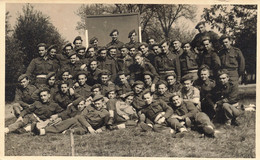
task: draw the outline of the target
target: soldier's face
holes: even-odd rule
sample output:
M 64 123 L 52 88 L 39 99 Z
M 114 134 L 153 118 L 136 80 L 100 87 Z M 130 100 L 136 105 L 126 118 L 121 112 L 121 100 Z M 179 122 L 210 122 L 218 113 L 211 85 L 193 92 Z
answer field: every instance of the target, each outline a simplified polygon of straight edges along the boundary
M 143 45 L 140 47 L 141 52 L 144 54 L 148 52 L 148 47 L 147 47 Z
M 123 84 L 125 84 L 127 80 L 126 76 L 123 74 L 121 75 L 119 75 L 120 82 Z
M 161 47 L 163 53 L 167 53 L 169 49 L 169 47 L 166 42 L 162 44 Z
M 85 54 L 85 50 L 81 49 L 83 50 L 79 50 L 78 53 L 80 56 L 84 56 Z
M 147 105 L 151 104 L 153 100 L 153 96 L 149 93 L 147 93 L 143 95 L 143 98 L 145 102 Z
M 152 79 L 150 75 L 144 75 L 144 80 L 145 84 L 150 85 L 148 84 L 152 84 Z
M 109 80 L 109 76 L 107 75 L 103 75 L 102 74 L 101 79 L 102 84 L 107 84 L 108 80 Z
M 44 46 L 42 46 L 38 48 L 39 55 L 40 57 L 44 57 L 45 56 L 47 52 Z
M 98 44 L 98 40 L 94 40 L 93 45 L 97 46 Z
M 118 33 L 117 32 L 113 32 L 111 38 L 112 36 L 112 40 L 115 40 L 113 41 L 117 40 L 118 36 Z
M 156 55 L 159 55 L 162 51 L 160 47 L 158 46 L 154 46 L 153 48 L 153 52 L 154 51 Z
M 53 86 L 55 83 L 55 76 L 53 76 L 48 79 L 48 84 L 49 86 Z
M 93 61 L 90 63 L 90 67 L 92 71 L 95 71 L 97 67 L 97 61 Z
M 95 90 L 94 88 L 92 92 L 94 96 L 102 94 L 101 93 L 100 88 L 95 88 Z
M 80 86 L 83 86 L 86 82 L 87 80 L 86 75 L 82 74 L 83 75 L 78 75 L 78 81 Z
M 187 52 L 188 51 L 192 48 L 191 47 L 189 43 L 188 43 L 183 46 L 183 50 Z
M 128 96 L 125 101 L 126 104 L 131 105 L 133 101 L 134 96 Z
M 67 81 L 69 77 L 69 72 L 64 72 L 62 75 L 62 79 L 65 81 Z
M 187 91 L 189 91 L 192 85 L 192 80 L 187 80 L 183 82 L 183 88 Z
M 228 47 L 229 49 L 231 45 L 231 41 L 227 38 L 225 39 L 223 39 L 222 43 L 224 48 L 228 49 Z
M 155 42 L 155 40 L 153 39 L 149 39 L 148 42 L 149 45 L 153 45 Z
M 114 58 L 116 58 L 117 50 L 115 49 L 110 49 L 109 52 L 110 56 Z
M 77 56 L 76 55 L 72 55 L 70 58 L 70 62 L 73 64 L 75 64 L 77 59 Z
M 21 80 L 20 83 L 20 84 L 22 88 L 26 88 L 29 84 L 29 79 L 25 78 Z
M 71 46 L 67 46 L 66 48 L 65 46 L 65 52 L 67 56 L 72 50 L 72 47 Z
M 130 36 L 130 40 L 133 41 L 134 41 L 136 37 L 136 33 L 134 33 Z
M 49 101 L 50 95 L 47 91 L 44 91 L 40 93 L 40 98 L 42 102 L 43 103 L 47 103 Z
M 142 57 L 138 55 L 138 56 L 135 57 L 135 62 L 139 65 L 141 65 L 143 60 L 143 57 Z
M 162 84 L 158 85 L 158 92 L 161 96 L 162 95 L 167 91 L 167 88 L 165 84 Z
M 50 57 L 53 57 L 51 58 L 55 57 L 57 52 L 56 49 L 52 48 L 54 49 L 51 49 L 49 53 Z
M 168 75 L 167 80 L 168 85 L 175 85 L 173 84 L 177 81 L 176 80 L 174 76 L 169 76 Z
M 136 49 L 134 48 L 130 48 L 129 53 L 130 56 L 133 57 L 136 55 Z
M 62 84 L 60 87 L 62 93 L 65 93 L 63 94 L 67 93 L 69 88 L 67 84 Z
M 205 26 L 203 24 L 199 26 L 198 27 L 198 31 L 201 33 L 205 32 L 206 30 Z
M 88 56 L 90 57 L 94 57 L 96 53 L 94 48 L 90 48 L 88 51 Z
M 210 40 L 207 40 L 203 41 L 203 43 L 204 49 L 208 51 L 209 50 L 212 48 L 211 42 L 208 41 Z
M 75 43 L 75 47 L 78 47 L 82 45 L 82 41 L 80 40 L 76 40 Z
M 100 53 L 100 57 L 105 58 L 106 58 L 107 52 L 106 50 L 102 50 Z
M 116 96 L 115 91 L 110 91 L 107 96 L 109 100 L 110 99 L 114 99 Z
M 86 107 L 85 102 L 86 101 L 82 101 L 77 105 L 79 106 L 77 106 L 79 111 L 81 111 Z
M 174 50 L 179 50 L 181 46 L 181 43 L 179 41 L 175 41 L 174 40 L 173 45 Z
M 135 85 L 134 90 L 135 93 L 138 94 L 142 92 L 144 86 L 142 85 Z
M 94 101 L 94 105 L 97 110 L 101 110 L 103 107 L 103 100 L 101 100 L 103 99 L 99 100 L 95 102 Z
M 175 97 L 171 97 L 173 98 L 171 99 L 174 106 L 177 107 L 181 106 L 182 100 L 179 96 L 173 96 Z
M 126 48 L 122 48 L 120 51 L 122 57 L 125 57 L 128 53 L 128 49 Z
M 200 76 L 201 80 L 206 81 L 209 77 L 209 70 L 201 70 Z
M 224 85 L 228 83 L 229 79 L 228 75 L 227 74 L 223 74 L 219 76 L 219 80 L 222 85 Z

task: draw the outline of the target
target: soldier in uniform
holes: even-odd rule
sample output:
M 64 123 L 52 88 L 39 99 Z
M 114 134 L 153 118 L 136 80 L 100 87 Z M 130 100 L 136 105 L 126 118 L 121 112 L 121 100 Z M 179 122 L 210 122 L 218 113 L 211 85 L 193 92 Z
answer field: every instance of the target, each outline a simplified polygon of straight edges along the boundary
M 213 43 L 213 47 L 217 52 L 220 48 L 219 41 L 218 42 L 219 37 L 215 32 L 211 31 L 207 31 L 206 29 L 205 22 L 200 22 L 196 25 L 195 29 L 198 29 L 199 33 L 195 35 L 194 39 L 191 41 L 191 45 L 195 50 L 195 51 L 201 48 L 202 43 L 202 39 L 205 37 L 209 37 L 212 43 Z
M 218 71 L 218 80 L 219 82 L 213 90 L 214 96 L 214 101 L 216 105 L 216 111 L 218 115 L 224 114 L 223 115 L 224 121 L 226 125 L 239 125 L 238 121 L 237 123 L 237 118 L 240 114 L 240 110 L 237 108 L 239 107 L 238 100 L 238 86 L 233 84 L 231 81 L 229 81 L 228 71 L 225 69 L 223 69 Z
M 76 36 L 73 42 L 74 46 L 74 50 L 75 50 L 79 47 L 83 45 L 82 44 L 83 40 L 82 40 L 81 36 L 77 36 L 77 38 Z
M 26 74 L 33 80 L 35 80 L 35 84 L 37 88 L 38 87 L 42 84 L 45 84 L 46 80 L 46 75 L 50 72 L 57 72 L 58 68 L 57 69 L 57 65 L 54 64 L 54 61 L 53 61 L 48 58 L 46 44 L 42 43 L 41 43 L 36 47 L 38 47 L 39 57 L 33 59 L 27 68 Z
M 61 63 L 62 58 L 61 60 L 60 55 L 57 56 L 57 46 L 56 45 L 52 45 L 48 48 L 47 52 L 50 60 L 51 60 L 55 63 L 53 64 L 57 66 L 54 67 L 57 68 L 59 70 L 61 66 L 62 61 Z
M 160 49 L 160 44 L 158 43 L 156 43 L 151 46 L 153 47 L 151 47 L 156 56 L 161 54 L 162 52 L 161 47 Z
M 80 70 L 82 63 L 76 59 L 78 58 L 76 52 L 72 50 L 69 54 L 68 56 L 70 60 L 68 61 L 70 62 L 68 62 L 61 67 L 68 69 L 69 73 L 70 73 L 71 77 L 75 77 L 75 75 L 79 70 L 80 72 Z
M 35 92 L 37 88 L 33 85 L 30 84 L 30 81 L 27 75 L 25 74 L 23 74 L 19 76 L 18 80 L 19 84 L 20 82 L 19 87 L 16 88 L 15 95 L 14 103 L 12 107 L 13 107 L 14 115 L 18 118 L 22 110 L 27 108 L 32 104 L 34 103 L 34 98 L 32 96 L 34 92 Z
M 245 60 L 243 55 L 240 49 L 237 48 L 232 46 L 231 37 L 226 35 L 222 35 L 220 38 L 220 41 L 223 46 L 223 49 L 219 51 L 219 55 L 221 63 L 221 68 L 226 69 L 227 69 L 230 81 L 234 82 L 232 83 L 234 84 L 238 84 L 238 78 L 244 74 L 245 66 Z
M 101 93 L 104 95 L 105 95 L 105 94 L 109 88 L 115 88 L 115 84 L 111 81 L 110 80 L 110 74 L 108 70 L 102 70 L 102 71 L 99 76 L 99 81 L 101 85 L 102 89 Z
M 113 29 L 110 34 L 109 36 L 112 38 L 112 41 L 107 44 L 106 47 L 109 47 L 113 45 L 117 47 L 115 48 L 119 48 L 123 46 L 124 44 L 124 43 L 118 40 L 119 32 L 117 29 Z
M 136 46 L 132 44 L 128 46 L 129 54 L 129 55 L 133 60 L 134 58 L 137 53 L 137 47 L 134 47 Z
M 80 60 L 82 64 L 86 64 L 87 62 L 86 56 L 85 53 L 86 55 L 85 49 L 86 51 L 86 47 L 82 46 L 78 46 L 76 49 L 76 53 L 78 58 L 79 58 L 79 62 Z
M 144 94 L 142 94 L 144 87 L 144 83 L 141 81 L 137 80 L 137 82 L 136 80 L 132 86 L 132 89 L 134 93 L 133 106 L 136 110 L 138 112 L 142 109 L 145 104 L 144 103 L 142 96 Z M 140 117 L 139 117 L 140 119 L 142 118 Z
M 94 50 L 99 50 L 100 48 L 100 46 L 98 46 L 98 38 L 96 37 L 92 37 L 89 42 L 90 46 L 92 46 L 96 49 Z
M 169 105 L 170 103 L 170 98 L 172 95 L 173 94 L 169 92 L 167 86 L 167 82 L 163 80 L 159 80 L 161 81 L 158 81 L 157 85 L 157 89 L 154 95 L 154 99 L 156 100 L 160 100 L 159 99 L 165 102 Z
M 169 92 L 172 93 L 180 91 L 182 87 L 182 84 L 176 80 L 176 74 L 174 73 L 168 73 L 165 78 L 165 80 L 167 83 L 167 87 Z
M 161 50 L 162 48 L 162 53 L 155 57 L 155 61 L 154 66 L 159 74 L 161 79 L 165 79 L 166 74 L 171 73 L 175 73 L 177 76 L 177 81 L 180 81 L 181 76 L 180 65 L 179 58 L 174 54 L 170 52 L 169 47 L 169 43 L 168 41 L 164 41 L 160 44 Z
M 74 92 L 80 95 L 85 99 L 87 99 L 91 94 L 91 87 L 87 84 L 86 84 L 88 77 L 87 79 L 87 75 L 86 71 L 79 71 L 76 76 L 76 79 L 79 85 L 77 88 L 76 87 L 74 91 L 76 91 Z
M 150 90 L 153 94 L 155 92 L 155 88 L 152 88 L 154 76 L 150 71 L 146 71 L 143 73 L 144 79 L 144 88 Z
M 141 51 L 142 52 L 142 56 L 147 59 L 150 63 L 154 65 L 154 59 L 155 57 L 154 53 L 153 53 L 150 51 L 147 43 L 143 42 L 142 44 L 141 42 L 138 48 L 140 52 Z
M 179 40 L 174 40 L 172 41 L 173 53 L 179 57 L 180 56 L 183 54 L 183 49 L 181 48 L 182 44 Z
M 116 83 L 115 89 L 118 96 L 121 97 L 125 97 L 125 94 L 131 91 L 131 85 L 129 84 L 127 76 L 125 72 L 123 71 L 119 71 L 121 72 L 118 72 L 119 83 Z
M 92 60 L 91 62 L 90 60 L 89 66 L 87 68 L 87 73 L 88 77 L 87 84 L 91 86 L 97 83 L 98 83 L 98 77 L 102 70 L 96 67 L 98 67 L 98 63 L 97 60 Z
M 133 58 L 130 55 L 129 57 L 129 53 L 128 55 L 129 51 L 126 45 L 123 45 L 120 49 L 119 47 L 120 52 L 119 56 L 117 60 L 118 66 L 120 71 L 124 71 L 125 73 L 129 73 L 129 69 L 128 71 L 130 64 L 131 66 L 134 62 Z
M 128 37 L 130 40 L 131 41 L 125 44 L 128 45 L 134 45 L 135 48 L 138 48 L 140 43 L 141 42 L 137 42 L 136 39 L 137 34 L 135 30 L 136 29 L 134 29 L 130 31 L 128 35 Z

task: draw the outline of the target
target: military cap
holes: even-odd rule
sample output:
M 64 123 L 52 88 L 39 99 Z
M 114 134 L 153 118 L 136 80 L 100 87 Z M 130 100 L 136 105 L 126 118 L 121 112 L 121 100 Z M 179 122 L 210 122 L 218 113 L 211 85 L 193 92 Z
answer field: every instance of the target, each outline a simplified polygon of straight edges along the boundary
M 146 47 L 148 47 L 148 44 L 144 42 L 140 43 L 140 45 L 138 47 L 139 50 L 140 48 L 140 47 L 144 45 Z
M 47 81 L 48 80 L 52 77 L 56 75 L 56 73 L 54 72 L 49 72 L 46 77 Z
M 232 37 L 230 36 L 225 34 L 223 35 L 219 38 L 219 40 L 220 42 L 227 38 L 230 39 Z
M 150 72 L 150 71 L 146 71 L 142 74 L 145 75 L 149 75 L 153 78 L 154 77 L 153 73 Z
M 127 74 L 123 71 L 120 71 L 116 74 L 120 75 L 124 75 Z
M 49 52 L 51 49 L 55 48 L 54 49 L 58 48 L 57 47 L 57 45 L 53 45 L 49 46 L 49 47 L 47 51 Z
M 204 64 L 202 64 L 199 69 L 200 70 L 205 69 L 205 68 L 209 70 L 210 69 L 208 65 Z
M 98 51 L 99 54 L 102 50 L 107 50 L 107 48 L 103 46 L 104 47 L 101 47 Z
M 137 85 L 144 85 L 144 83 L 142 81 L 138 80 L 134 82 L 132 86 L 135 87 Z
M 111 35 L 115 32 L 117 32 L 119 35 L 119 31 L 116 29 L 114 29 L 110 32 L 109 36 L 113 36 Z
M 95 95 L 92 101 L 95 102 L 100 100 L 104 98 L 103 95 Z
M 19 82 L 25 78 L 29 79 L 28 78 L 28 75 L 27 74 L 23 74 L 19 76 L 18 79 Z
M 228 76 L 228 70 L 226 69 L 222 69 L 218 71 L 217 75 L 220 76 L 224 74 L 227 74 Z
M 77 74 L 75 76 L 76 79 L 79 75 L 86 75 L 87 77 L 87 72 L 85 71 L 81 71 L 77 72 Z
M 191 80 L 192 82 L 193 78 L 192 76 L 187 74 L 188 75 L 184 75 L 181 79 L 181 81 L 182 83 L 187 80 Z
M 96 37 L 94 37 L 90 39 L 89 43 L 92 44 L 93 44 L 96 39 L 98 42 L 98 38 Z
M 195 27 L 195 29 L 200 29 L 198 28 L 200 25 L 204 25 L 205 27 L 205 21 L 202 21 L 198 23 Z
M 106 75 L 110 75 L 111 74 L 110 71 L 109 71 L 105 69 L 101 71 L 99 75 L 99 76 Z
M 160 44 L 158 43 L 154 43 L 153 45 L 152 43 L 152 48 L 156 46 L 160 47 Z
M 165 79 L 166 81 L 169 76 L 174 76 L 176 79 L 176 73 L 174 72 L 172 73 L 167 73 L 165 77 Z
M 183 45 L 190 44 L 190 41 L 186 41 L 182 43 L 182 48 L 185 46 Z
M 208 40 L 210 41 L 211 40 L 209 36 L 205 36 L 203 37 L 202 38 L 202 42 Z
M 40 88 L 40 89 L 38 94 L 41 95 L 39 94 L 45 91 L 48 91 L 46 92 L 50 93 L 50 89 L 47 87 L 44 87 Z
M 71 46 L 73 50 L 73 47 L 71 43 L 68 43 L 63 46 L 63 49 L 64 51 L 67 46 Z
M 97 88 L 101 88 L 100 89 L 103 87 L 99 84 L 95 84 L 91 87 L 91 91 L 92 91 Z
M 134 92 L 132 91 L 125 93 L 125 98 L 124 96 L 125 99 L 130 96 L 134 96 Z
M 124 44 L 125 45 L 120 46 L 119 50 L 123 49 L 124 48 L 128 49 L 128 45 Z
M 150 39 L 154 39 L 155 41 L 155 37 L 153 36 L 149 36 L 147 40 L 148 42 Z
M 87 48 L 84 46 L 80 46 L 76 48 L 76 52 L 78 52 L 80 50 L 85 50 Z
M 73 44 L 75 44 L 75 41 L 78 40 L 79 40 L 83 41 L 81 37 L 82 36 L 78 36 L 74 39 Z
M 136 35 L 136 33 L 135 29 L 134 29 L 130 31 L 128 35 L 128 38 L 130 38 L 134 32 Z
M 86 51 L 87 52 L 90 50 L 88 49 L 95 48 L 93 49 L 97 48 L 93 45 L 89 45 L 89 46 Z
M 159 80 L 157 83 L 157 87 L 162 84 L 165 84 L 163 85 L 167 86 L 167 82 L 163 80 Z
M 68 55 L 69 58 L 74 55 L 76 55 L 76 52 L 73 50 L 71 51 L 70 52 Z
M 170 42 L 173 43 L 176 41 L 179 41 L 177 42 L 181 43 L 181 41 L 177 39 L 174 39 Z
M 152 96 L 152 93 L 150 89 L 145 89 L 142 93 L 143 98 L 145 94 L 150 93 Z
M 135 48 L 137 47 L 133 44 L 131 44 L 129 45 L 128 46 L 129 51 L 131 48 Z
M 37 46 L 37 48 L 42 47 L 46 47 L 46 44 L 44 43 L 39 43 Z
M 107 95 L 109 92 L 114 91 L 115 91 L 115 87 L 110 87 L 112 86 L 108 87 L 105 94 Z
M 108 47 L 108 50 L 115 49 L 116 49 L 118 48 L 114 45 L 112 45 Z
M 165 43 L 167 43 L 167 45 L 170 45 L 170 42 L 166 40 L 162 40 L 164 41 L 161 41 L 159 45 L 161 46 Z

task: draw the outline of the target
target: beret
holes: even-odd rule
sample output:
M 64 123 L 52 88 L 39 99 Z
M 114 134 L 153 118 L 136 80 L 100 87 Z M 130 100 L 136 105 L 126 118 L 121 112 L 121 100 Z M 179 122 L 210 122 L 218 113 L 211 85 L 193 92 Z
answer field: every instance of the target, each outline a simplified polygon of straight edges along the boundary
M 229 75 L 228 74 L 228 70 L 226 69 L 222 69 L 218 71 L 217 75 L 219 76 L 225 74 Z
M 87 72 L 85 71 L 81 71 L 77 72 L 77 74 L 75 76 L 76 79 L 79 75 L 86 75 L 87 77 Z
M 76 55 L 76 52 L 73 50 L 69 52 L 68 56 L 69 58 L 74 55 Z
M 163 85 L 167 86 L 167 82 L 163 80 L 159 80 L 157 83 L 157 87 L 162 84 L 165 84 Z
M 101 71 L 99 75 L 99 76 L 106 75 L 110 75 L 111 74 L 110 71 L 109 71 L 105 69 Z
M 125 72 L 124 71 L 120 71 L 116 74 L 121 75 L 125 74 Z
M 205 27 L 205 21 L 202 21 L 198 23 L 195 27 L 195 29 L 199 29 L 197 28 L 201 25 L 204 25 Z
M 42 87 L 41 89 L 40 87 L 39 94 L 40 96 L 40 93 L 45 91 L 50 92 L 50 89 L 47 87 Z
M 107 50 L 107 48 L 103 46 L 104 47 L 101 47 L 98 51 L 99 54 L 102 50 Z
M 93 45 L 89 45 L 89 46 L 86 51 L 88 52 L 90 50 L 88 49 L 95 48 L 93 49 L 97 48 Z
M 118 48 L 114 45 L 112 45 L 108 47 L 108 50 L 115 49 L 116 49 Z
M 148 44 L 144 42 L 140 43 L 140 45 L 138 47 L 139 50 L 140 48 L 140 47 L 144 45 L 146 47 L 148 47 Z
M 95 95 L 92 101 L 95 102 L 99 100 L 103 99 L 103 95 Z
M 63 49 L 64 51 L 67 46 L 71 46 L 73 48 L 72 44 L 70 43 L 65 44 L 63 47 Z
M 82 36 L 78 36 L 74 39 L 73 44 L 75 44 L 75 41 L 78 40 L 79 40 L 83 41 L 81 37 Z
M 144 83 L 142 81 L 138 80 L 134 82 L 132 86 L 135 87 L 133 86 L 140 85 L 144 85 Z
M 205 69 L 205 68 L 209 70 L 210 69 L 208 65 L 204 64 L 202 64 L 199 69 L 200 70 Z
M 114 29 L 110 32 L 109 36 L 113 36 L 111 35 L 115 32 L 117 32 L 119 35 L 119 31 L 116 29 Z
M 219 41 L 222 41 L 227 38 L 229 39 L 232 38 L 228 35 L 225 34 L 223 35 L 219 38 Z
M 96 37 L 92 37 L 89 42 L 91 44 L 93 44 L 96 39 L 98 42 L 98 38 Z
M 56 73 L 54 72 L 49 72 L 46 77 L 47 80 L 56 75 Z
M 172 39 L 174 40 L 170 42 L 173 43 L 176 41 L 179 41 L 177 42 L 181 43 L 181 41 L 177 39 Z
M 193 77 L 192 76 L 187 74 L 188 75 L 184 75 L 181 79 L 181 82 L 183 82 L 187 80 L 193 80 Z
M 155 41 L 155 37 L 153 36 L 149 36 L 147 40 L 148 42 L 150 39 L 154 39 Z
M 150 71 L 146 71 L 142 74 L 145 75 L 149 75 L 153 78 L 154 77 L 153 73 L 150 72 Z
M 132 91 L 125 93 L 125 98 L 124 96 L 125 100 L 128 96 L 134 96 L 134 92 Z
M 52 49 L 55 48 L 56 50 L 57 46 L 58 45 L 51 45 L 50 47 L 49 45 L 48 52 Z
M 160 47 L 160 44 L 158 43 L 154 43 L 153 45 L 152 43 L 152 48 L 156 46 Z
M 105 94 L 107 95 L 109 92 L 114 91 L 115 91 L 115 87 L 109 86 L 111 87 L 108 87 Z
M 176 75 L 174 71 L 173 73 L 167 73 L 165 77 L 165 81 L 169 76 L 174 76 L 176 79 Z
M 19 76 L 18 79 L 19 82 L 25 78 L 28 78 L 28 75 L 27 74 L 23 74 Z
M 80 46 L 76 48 L 76 52 L 78 52 L 80 50 L 85 50 L 87 48 L 84 46 Z
M 129 51 L 131 48 L 135 48 L 137 47 L 133 44 L 131 44 L 129 45 L 128 46 Z
M 100 89 L 103 87 L 99 84 L 95 84 L 91 87 L 91 91 L 92 91 L 97 88 L 101 88 Z
M 210 41 L 211 40 L 210 37 L 206 36 L 202 37 L 202 42 L 208 40 Z
M 125 44 L 121 46 L 120 45 L 119 50 L 120 50 L 124 48 L 127 48 L 128 50 L 128 45 Z
M 44 43 L 40 43 L 36 46 L 39 48 L 40 47 L 46 47 L 46 44 Z
M 136 33 L 135 29 L 134 29 L 130 31 L 128 35 L 128 38 L 130 38 L 134 32 L 136 35 Z

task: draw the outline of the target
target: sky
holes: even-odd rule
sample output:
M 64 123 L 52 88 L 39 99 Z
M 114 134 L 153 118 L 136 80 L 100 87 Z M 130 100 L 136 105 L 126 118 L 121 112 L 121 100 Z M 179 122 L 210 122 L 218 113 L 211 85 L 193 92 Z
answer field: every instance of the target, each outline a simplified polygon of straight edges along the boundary
M 47 3 L 30 3 L 35 7 L 33 8 L 39 11 L 40 11 L 45 15 L 49 16 L 50 18 L 51 23 L 57 28 L 62 37 L 71 42 L 73 41 L 76 36 L 80 35 L 84 41 L 83 44 L 85 41 L 85 37 L 84 33 L 79 33 L 76 29 L 77 24 L 80 20 L 80 18 L 76 13 L 79 8 L 82 4 L 71 4 L 73 3 L 67 4 L 61 4 L 55 3 L 57 4 L 51 3 L 53 4 Z M 22 13 L 22 7 L 26 4 L 24 3 L 6 3 L 6 11 L 10 11 L 10 23 L 12 27 L 16 24 L 16 20 L 19 14 Z M 200 19 L 200 15 L 202 14 L 203 8 L 208 6 L 203 5 L 205 6 L 198 6 L 197 15 L 197 16 L 194 22 L 187 22 L 191 28 L 189 29 L 193 29 L 196 24 Z

